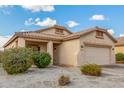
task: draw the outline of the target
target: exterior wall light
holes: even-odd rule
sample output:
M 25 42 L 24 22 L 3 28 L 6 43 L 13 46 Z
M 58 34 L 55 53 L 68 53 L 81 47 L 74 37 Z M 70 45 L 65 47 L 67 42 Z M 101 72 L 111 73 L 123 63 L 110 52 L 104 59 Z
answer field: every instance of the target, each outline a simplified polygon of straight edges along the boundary
M 114 48 L 111 49 L 114 50 Z
M 83 44 L 82 46 L 81 44 L 81 48 L 84 48 Z
M 112 46 L 112 50 L 115 50 L 115 48 L 116 47 Z

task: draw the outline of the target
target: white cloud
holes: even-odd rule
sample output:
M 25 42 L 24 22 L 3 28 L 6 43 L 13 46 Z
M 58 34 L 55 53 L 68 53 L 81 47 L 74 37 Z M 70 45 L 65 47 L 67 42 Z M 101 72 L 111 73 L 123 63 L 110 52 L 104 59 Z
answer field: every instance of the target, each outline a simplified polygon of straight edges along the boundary
M 36 18 L 35 21 L 36 22 L 40 21 L 40 18 Z
M 124 37 L 124 34 L 120 34 L 120 37 Z
M 112 35 L 115 33 L 113 29 L 108 29 L 107 31 Z
M 34 19 L 30 18 L 27 20 L 26 20 L 24 24 L 27 25 L 31 25 L 44 26 L 52 26 L 56 24 L 57 23 L 56 20 L 52 19 L 48 17 L 46 18 L 45 19 L 41 21 L 40 18 L 37 18 L 33 20 Z
M 11 8 L 14 6 L 10 5 L 0 5 L 0 12 L 1 12 L 6 15 L 10 15 L 11 13 L 10 7 Z
M 102 21 L 105 20 L 105 16 L 103 15 L 97 14 L 92 16 L 91 16 L 90 20 Z
M 33 6 L 29 5 L 22 5 L 24 6 L 20 6 L 23 8 L 31 11 L 32 12 L 41 12 L 42 11 L 47 12 L 51 12 L 55 10 L 54 6 L 52 5 L 37 5 Z
M 24 24 L 26 25 L 30 25 L 34 24 L 33 21 L 33 19 L 32 18 L 28 18 L 30 19 L 26 20 Z
M 0 5 L 0 8 L 4 8 L 9 6 L 8 5 Z
M 4 8 L 13 7 L 12 5 L 0 5 L 0 8 Z
M 28 30 L 22 29 L 18 32 L 26 32 Z
M 65 24 L 69 25 L 67 26 L 71 28 L 79 25 L 80 24 L 74 21 L 69 21 Z
M 12 13 L 9 11 L 2 10 L 3 14 L 8 15 L 10 15 Z
M 48 17 L 46 18 L 42 21 L 39 20 L 41 19 L 36 18 L 35 21 L 35 25 L 42 26 L 52 26 L 56 24 L 57 23 L 56 20 L 52 19 Z
M 4 36 L 0 35 L 0 50 L 3 50 L 3 45 L 12 37 L 10 36 Z

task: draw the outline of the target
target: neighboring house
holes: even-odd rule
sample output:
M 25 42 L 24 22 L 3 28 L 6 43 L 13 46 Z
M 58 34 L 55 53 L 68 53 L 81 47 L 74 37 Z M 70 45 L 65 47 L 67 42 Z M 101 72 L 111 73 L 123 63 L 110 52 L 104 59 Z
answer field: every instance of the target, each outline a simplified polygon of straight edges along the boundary
M 74 33 L 70 32 L 69 30 L 64 27 L 56 25 L 55 26 L 44 29 L 39 30 L 30 32 L 16 32 L 13 36 L 4 46 L 5 49 L 16 47 L 27 47 L 31 48 L 35 51 L 38 51 L 47 52 L 51 55 L 53 64 L 58 65 L 78 66 L 79 66 L 86 63 L 95 63 L 100 65 L 104 65 L 111 64 L 115 63 L 114 44 L 117 41 L 106 31 L 108 30 L 97 27 L 92 28 L 78 32 Z
M 124 53 L 124 37 L 120 37 L 118 38 L 117 39 L 117 43 L 115 45 L 115 53 Z

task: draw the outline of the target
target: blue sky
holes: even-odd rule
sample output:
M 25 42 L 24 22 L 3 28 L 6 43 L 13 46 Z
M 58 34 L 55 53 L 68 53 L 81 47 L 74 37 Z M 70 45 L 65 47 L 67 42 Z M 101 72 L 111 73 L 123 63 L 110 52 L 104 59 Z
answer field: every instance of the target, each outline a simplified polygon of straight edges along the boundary
M 118 36 L 124 33 L 123 29 L 124 25 L 124 6 L 85 6 L 67 5 L 69 6 L 49 6 L 49 8 L 44 6 L 45 7 L 36 6 L 38 7 L 24 6 L 1 6 L 0 9 L 0 35 L 10 35 L 14 33 L 14 32 L 30 30 L 34 30 L 42 28 L 56 24 L 64 26 L 74 32 L 79 31 L 82 29 L 91 28 L 89 27 L 99 26 L 105 28 L 110 29 L 113 31 L 113 35 L 117 37 Z M 46 20 L 51 22 L 52 23 L 53 21 L 53 24 L 49 25 L 47 25 L 47 23 L 43 25 L 42 22 Z M 38 25 L 35 21 L 35 19 L 39 19 L 40 17 L 39 23 L 42 23 Z M 73 25 L 71 27 L 70 28 L 69 23 Z M 25 24 L 25 22 L 26 21 L 30 24 Z M 51 11 L 50 9 L 52 7 Z M 31 20 L 31 22 L 28 21 Z M 47 8 L 46 10 L 44 9 Z M 76 24 L 74 25 L 72 24 Z
M 95 6 L 81 5 L 83 6 L 73 5 L 60 5 L 56 6 L 0 6 L 0 47 L 7 41 L 14 32 L 23 31 L 30 31 L 44 28 L 55 25 L 56 24 L 61 25 L 66 27 L 73 32 L 76 32 L 81 30 L 84 29 L 96 26 L 99 26 L 108 29 L 109 32 L 115 37 L 124 36 L 124 30 L 123 32 L 124 26 L 124 6 L 105 6 L 107 5 L 101 6 L 99 5 Z

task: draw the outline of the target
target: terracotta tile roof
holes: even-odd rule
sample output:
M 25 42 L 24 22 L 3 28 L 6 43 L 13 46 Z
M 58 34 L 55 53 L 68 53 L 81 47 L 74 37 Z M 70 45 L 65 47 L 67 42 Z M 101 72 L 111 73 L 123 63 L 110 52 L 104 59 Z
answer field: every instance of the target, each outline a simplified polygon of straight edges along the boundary
M 5 47 L 14 40 L 19 37 L 30 38 L 47 40 L 51 40 L 62 41 L 70 40 L 78 38 L 81 36 L 85 35 L 89 33 L 97 30 L 101 31 L 105 33 L 115 42 L 116 42 L 116 39 L 115 39 L 108 33 L 106 29 L 104 29 L 97 27 L 93 27 L 95 28 L 92 28 L 80 31 L 81 32 L 72 33 L 71 31 L 70 35 L 62 36 L 64 35 L 55 35 L 51 34 L 39 33 L 38 31 L 24 32 L 16 32 L 15 35 L 3 46 Z M 60 26 L 55 26 L 58 27 Z M 63 26 L 62 28 L 64 28 Z M 41 29 L 40 31 L 42 31 Z
M 41 34 L 37 33 L 31 32 L 33 33 L 27 32 L 17 32 L 16 35 L 20 37 L 31 38 L 45 39 L 49 40 L 47 39 L 52 40 L 62 40 L 63 38 L 63 36 L 50 34 L 41 33 L 43 34 L 39 33 Z
M 48 28 L 40 29 L 35 31 L 31 31 L 37 33 L 41 32 L 52 29 L 61 29 L 66 31 L 71 34 L 73 33 L 66 28 L 62 26 L 58 25 L 54 25 L 54 26 Z
M 93 28 L 88 29 L 77 32 L 64 37 L 64 40 L 69 40 L 77 37 L 77 38 L 81 36 L 85 35 L 94 31 L 101 31 L 105 33 L 115 42 L 117 42 L 115 38 L 107 32 L 107 29 L 105 29 L 97 27 L 93 27 Z
M 16 32 L 13 36 L 4 46 L 5 47 L 12 42 L 17 38 L 20 37 L 27 38 L 36 39 L 47 40 L 51 40 L 62 41 L 63 40 L 63 36 L 59 35 L 47 34 L 44 33 L 40 34 L 42 33 L 38 34 L 40 33 L 30 32 Z
M 118 38 L 117 39 L 117 44 L 116 42 L 115 46 L 124 46 L 124 37 L 120 37 Z

